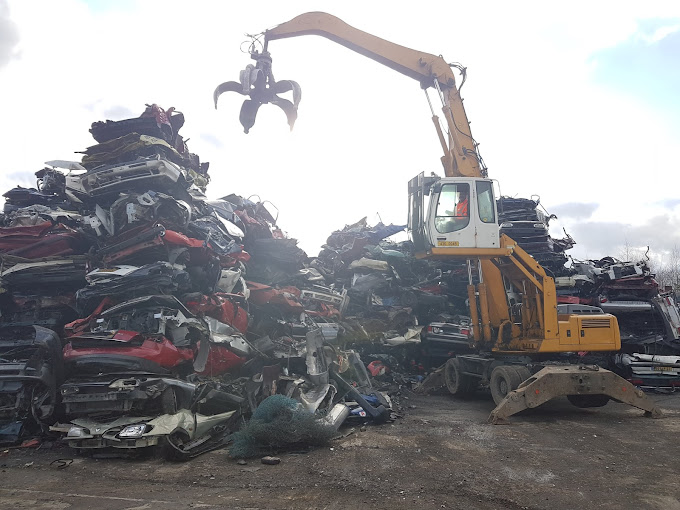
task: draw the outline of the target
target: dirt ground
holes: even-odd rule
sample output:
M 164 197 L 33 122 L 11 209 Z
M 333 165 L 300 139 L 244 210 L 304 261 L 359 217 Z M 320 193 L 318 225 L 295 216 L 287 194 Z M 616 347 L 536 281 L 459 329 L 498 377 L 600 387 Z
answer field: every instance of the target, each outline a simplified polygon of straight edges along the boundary
M 174 463 L 155 458 L 143 460 L 78 458 L 69 448 L 0 450 L 0 508 L 27 509 L 178 509 L 201 508 L 262 509 L 351 509 L 364 508 L 395 509 L 570 509 L 579 508 L 680 510 L 680 395 L 652 395 L 666 413 L 663 419 L 644 418 L 641 411 L 613 402 L 600 409 L 577 409 L 562 398 L 511 418 L 506 426 L 485 423 L 494 402 L 482 393 L 466 401 L 447 396 L 419 396 L 406 391 L 399 400 L 404 416 L 392 424 L 360 428 L 329 446 L 306 453 L 280 454 L 281 465 L 262 465 L 258 458 L 240 466 L 223 450 L 213 451 L 186 463 Z M 74 459 L 68 467 L 59 469 L 55 459 Z

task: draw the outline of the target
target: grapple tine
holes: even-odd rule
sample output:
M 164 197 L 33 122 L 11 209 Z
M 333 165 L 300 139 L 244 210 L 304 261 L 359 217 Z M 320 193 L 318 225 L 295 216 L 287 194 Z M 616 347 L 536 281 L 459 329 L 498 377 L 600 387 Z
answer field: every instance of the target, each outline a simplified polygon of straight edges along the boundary
M 233 81 L 229 81 L 221 84 L 215 89 L 213 96 L 215 108 L 217 108 L 217 103 L 219 97 L 222 93 L 232 91 L 244 95 L 243 88 L 241 84 L 237 82 Z
M 293 105 L 297 108 L 298 105 L 301 99 L 301 89 L 300 85 L 296 82 L 292 80 L 281 80 L 272 85 L 272 89 L 275 94 L 285 93 L 286 92 L 293 91 Z
M 254 124 L 255 122 L 256 115 L 261 105 L 259 102 L 247 99 L 243 103 L 240 112 L 239 119 L 244 128 L 244 131 L 247 135 Z
M 285 99 L 278 97 L 270 102 L 278 106 L 283 110 L 287 117 L 287 120 L 291 130 L 293 129 L 295 122 L 297 118 L 297 108 L 289 101 Z

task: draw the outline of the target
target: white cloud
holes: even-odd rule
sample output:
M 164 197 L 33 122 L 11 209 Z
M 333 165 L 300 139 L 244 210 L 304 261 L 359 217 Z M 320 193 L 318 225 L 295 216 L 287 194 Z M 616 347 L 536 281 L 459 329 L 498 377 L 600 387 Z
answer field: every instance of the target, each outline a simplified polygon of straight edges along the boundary
M 16 24 L 10 17 L 8 5 L 6 0 L 0 0 L 0 68 L 6 65 L 12 58 L 16 58 L 17 56 L 16 46 L 19 40 L 19 33 Z
M 593 203 L 583 203 L 573 202 L 571 203 L 561 204 L 550 207 L 550 214 L 554 214 L 559 218 L 579 220 L 584 220 L 590 218 L 597 209 L 599 204 Z
M 639 34 L 639 38 L 646 42 L 648 44 L 653 44 L 658 42 L 662 40 L 672 34 L 680 30 L 680 24 L 674 24 L 663 26 L 657 29 L 651 34 Z

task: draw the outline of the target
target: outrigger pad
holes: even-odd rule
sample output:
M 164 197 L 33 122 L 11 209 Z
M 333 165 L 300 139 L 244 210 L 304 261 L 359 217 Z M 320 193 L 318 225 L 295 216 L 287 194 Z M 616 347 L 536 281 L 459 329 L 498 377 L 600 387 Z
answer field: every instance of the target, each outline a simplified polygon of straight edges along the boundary
M 536 407 L 558 396 L 571 396 L 570 400 L 577 406 L 582 401 L 587 401 L 587 396 L 605 396 L 620 402 L 625 403 L 645 411 L 645 415 L 657 418 L 663 416 L 660 408 L 639 389 L 626 380 L 612 372 L 595 365 L 571 365 L 567 366 L 550 366 L 544 368 L 526 380 L 515 390 L 509 393 L 490 414 L 488 422 L 495 424 L 523 410 Z M 605 405 L 607 398 L 591 405 L 581 405 L 581 407 L 593 407 Z

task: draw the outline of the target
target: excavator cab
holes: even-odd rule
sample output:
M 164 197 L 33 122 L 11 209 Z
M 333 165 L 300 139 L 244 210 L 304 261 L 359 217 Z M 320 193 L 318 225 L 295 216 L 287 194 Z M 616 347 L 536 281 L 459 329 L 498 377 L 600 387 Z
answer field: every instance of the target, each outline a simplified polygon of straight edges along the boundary
M 422 173 L 409 181 L 409 229 L 417 252 L 427 252 L 433 248 L 463 248 L 499 248 L 499 232 L 496 205 L 492 180 L 483 178 L 463 177 L 448 177 L 426 176 Z

